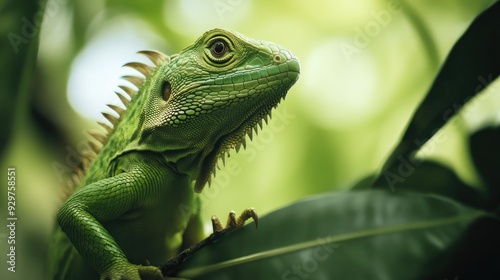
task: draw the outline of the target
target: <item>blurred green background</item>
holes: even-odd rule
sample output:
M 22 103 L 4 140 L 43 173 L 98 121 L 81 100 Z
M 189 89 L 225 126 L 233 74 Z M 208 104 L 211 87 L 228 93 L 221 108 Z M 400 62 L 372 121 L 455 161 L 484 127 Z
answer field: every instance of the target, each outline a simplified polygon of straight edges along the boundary
M 3 87 L 0 104 L 5 125 L 2 129 L 2 186 L 6 181 L 4 172 L 10 165 L 17 168 L 18 270 L 12 279 L 37 279 L 42 275 L 44 256 L 64 182 L 61 176 L 86 138 L 85 131 L 98 128 L 95 121 L 103 121 L 100 111 L 108 111 L 106 103 L 120 104 L 113 92 L 122 82 L 119 77 L 133 72 L 120 66 L 131 61 L 147 61 L 137 51 L 145 49 L 156 49 L 168 54 L 176 53 L 193 42 L 206 30 L 216 27 L 232 29 L 253 38 L 275 42 L 294 52 L 300 59 L 302 70 L 299 81 L 290 91 L 286 100 L 273 114 L 273 119 L 245 150 L 232 155 L 213 182 L 202 194 L 204 219 L 209 226 L 210 216 L 214 214 L 224 218 L 230 210 L 240 211 L 253 205 L 261 215 L 306 196 L 327 191 L 346 189 L 365 176 L 377 171 L 399 138 L 412 113 L 427 91 L 449 50 L 473 19 L 494 1 L 398 1 L 364 0 L 306 1 L 220 0 L 134 1 L 130 0 L 88 1 L 49 0 L 47 4 L 41 29 L 34 17 L 38 4 L 26 5 L 9 1 L 0 4 L 0 31 L 4 39 L 1 48 L 2 81 L 6 84 L 19 81 L 19 92 Z M 453 169 L 463 181 L 475 186 L 482 186 L 471 164 L 464 136 L 486 124 L 499 123 L 500 88 L 498 80 L 484 93 L 489 95 L 460 114 L 457 121 L 446 124 L 438 143 L 431 141 L 419 156 L 436 160 Z M 37 45 L 34 36 L 15 44 L 8 35 L 13 33 L 23 37 L 26 21 L 33 24 L 32 34 L 41 36 L 35 67 L 29 72 L 29 48 Z M 6 258 L 6 235 L 3 228 L 0 237 L 2 259 Z M 9 280 L 12 275 L 1 269 L 0 278 Z M 0 198 L 5 206 L 6 191 L 1 191 Z M 6 209 L 1 209 L 0 216 L 5 222 Z M 24 72 L 21 77 L 11 75 Z M 29 94 L 19 96 L 23 90 Z

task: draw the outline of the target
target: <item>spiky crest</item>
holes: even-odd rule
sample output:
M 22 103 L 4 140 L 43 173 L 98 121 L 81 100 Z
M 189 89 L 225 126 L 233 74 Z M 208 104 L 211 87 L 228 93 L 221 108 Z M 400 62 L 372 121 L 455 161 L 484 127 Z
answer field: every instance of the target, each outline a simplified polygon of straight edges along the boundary
M 102 122 L 96 122 L 104 129 L 106 133 L 102 133 L 94 131 L 89 131 L 88 133 L 93 139 L 88 141 L 89 150 L 84 150 L 81 154 L 81 167 L 76 167 L 73 169 L 73 173 L 69 179 L 68 186 L 70 189 L 65 196 L 69 196 L 76 187 L 82 182 L 86 172 L 93 161 L 96 159 L 99 152 L 106 143 L 108 136 L 112 134 L 114 129 L 117 125 L 130 102 L 136 95 L 137 91 L 127 86 L 120 85 L 119 87 L 131 98 L 129 99 L 124 95 L 118 92 L 115 92 L 122 103 L 126 108 L 111 104 L 106 105 L 115 112 L 118 116 L 105 112 L 102 113 L 112 126 Z M 147 77 L 151 75 L 155 68 L 165 62 L 170 60 L 169 56 L 157 51 L 147 50 L 137 52 L 147 57 L 155 66 L 152 66 L 138 62 L 130 62 L 123 65 L 123 67 L 128 67 L 135 70 L 145 77 L 130 76 L 126 75 L 121 78 L 129 82 L 139 89 Z

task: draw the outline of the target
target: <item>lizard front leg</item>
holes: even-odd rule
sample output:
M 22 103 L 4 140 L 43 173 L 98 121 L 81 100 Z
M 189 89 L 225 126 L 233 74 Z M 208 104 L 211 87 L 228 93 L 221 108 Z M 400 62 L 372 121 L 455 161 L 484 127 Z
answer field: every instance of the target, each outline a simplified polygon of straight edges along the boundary
M 59 225 L 69 238 L 74 246 L 86 262 L 100 274 L 101 279 L 111 280 L 118 279 L 163 279 L 160 270 L 156 267 L 131 264 L 115 240 L 102 224 L 116 219 L 129 210 L 137 206 L 139 198 L 147 196 L 146 192 L 152 190 L 143 186 L 151 186 L 152 182 L 148 180 L 149 176 L 144 176 L 145 170 L 134 169 L 129 172 L 121 173 L 115 176 L 101 180 L 84 187 L 75 193 L 58 211 L 57 218 Z

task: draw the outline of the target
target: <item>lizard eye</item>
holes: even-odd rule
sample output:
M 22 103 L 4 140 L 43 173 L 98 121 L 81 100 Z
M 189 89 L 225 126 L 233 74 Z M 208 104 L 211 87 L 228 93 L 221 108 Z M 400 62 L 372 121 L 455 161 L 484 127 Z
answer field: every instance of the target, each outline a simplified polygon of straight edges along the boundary
M 213 43 L 210 48 L 211 52 L 212 55 L 217 58 L 220 58 L 226 54 L 227 50 L 228 47 L 227 47 L 225 42 L 221 40 L 218 40 Z
M 209 59 L 206 61 L 213 65 L 220 65 L 224 64 L 228 62 L 233 58 L 234 54 L 231 43 L 225 39 L 220 37 L 216 37 L 209 41 L 205 48 L 205 59 Z

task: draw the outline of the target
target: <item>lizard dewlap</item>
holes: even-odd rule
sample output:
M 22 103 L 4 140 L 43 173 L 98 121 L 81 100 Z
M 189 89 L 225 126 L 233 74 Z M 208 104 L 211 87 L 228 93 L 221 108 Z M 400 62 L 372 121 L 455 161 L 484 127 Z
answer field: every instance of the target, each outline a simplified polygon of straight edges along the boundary
M 281 46 L 268 42 L 255 40 L 234 32 L 216 28 L 205 33 L 192 45 L 172 57 L 155 51 L 138 52 L 149 58 L 154 66 L 133 62 L 125 65 L 137 70 L 143 77 L 129 76 L 123 77 L 136 86 L 137 90 L 120 85 L 126 95 L 117 93 L 126 108 L 108 105 L 121 116 L 104 113 L 110 124 L 101 123 L 107 134 L 91 133 L 95 139 L 88 144 L 93 150 L 86 152 L 82 161 L 84 169 L 75 170 L 74 190 L 56 214 L 58 223 L 49 252 L 49 279 L 163 279 L 158 266 L 181 250 L 203 238 L 203 226 L 199 216 L 198 194 L 211 179 L 218 161 L 233 149 L 239 150 L 268 117 L 299 77 L 300 67 L 296 56 Z M 255 216 L 255 212 L 249 211 L 243 220 Z

